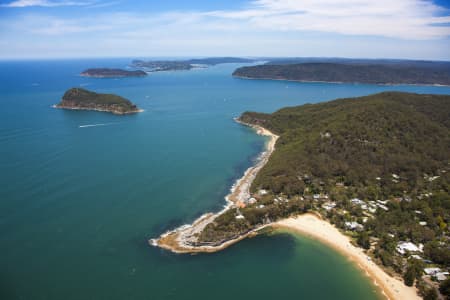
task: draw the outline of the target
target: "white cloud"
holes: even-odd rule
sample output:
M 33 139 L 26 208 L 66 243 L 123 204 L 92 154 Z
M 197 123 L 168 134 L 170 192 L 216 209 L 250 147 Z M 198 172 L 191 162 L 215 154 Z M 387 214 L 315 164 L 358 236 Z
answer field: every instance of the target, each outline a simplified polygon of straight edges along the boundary
M 257 0 L 238 10 L 206 11 L 128 12 L 105 12 L 101 10 L 84 10 L 65 16 L 26 12 L 17 16 L 0 19 L 0 41 L 7 41 L 8 47 L 0 47 L 0 57 L 42 53 L 43 56 L 141 56 L 162 55 L 167 56 L 210 55 L 289 56 L 326 56 L 428 58 L 450 59 L 450 27 L 436 25 L 450 23 L 449 11 L 430 2 L 419 0 L 343 0 L 339 1 L 325 0 Z M 53 3 L 57 0 L 41 1 L 22 1 L 15 2 L 38 3 Z M 104 2 L 92 0 L 91 5 Z M 74 3 L 67 1 L 60 3 Z
M 335 33 L 347 35 L 363 35 L 380 36 L 407 39 L 427 39 L 444 38 L 450 36 L 450 26 L 438 26 L 450 22 L 449 10 L 434 4 L 430 1 L 418 0 L 338 0 L 255 0 L 247 9 L 231 11 L 215 11 L 206 13 L 206 15 L 229 20 L 238 20 L 256 28 L 279 31 L 311 31 Z
M 38 0 L 16 0 L 18 1 L 14 1 L 7 4 L 0 5 L 0 6 L 5 7 L 18 7 L 16 8 L 27 7 L 37 6 L 46 7 L 70 6 L 82 6 L 92 4 L 92 2 L 67 1 L 58 1 Z

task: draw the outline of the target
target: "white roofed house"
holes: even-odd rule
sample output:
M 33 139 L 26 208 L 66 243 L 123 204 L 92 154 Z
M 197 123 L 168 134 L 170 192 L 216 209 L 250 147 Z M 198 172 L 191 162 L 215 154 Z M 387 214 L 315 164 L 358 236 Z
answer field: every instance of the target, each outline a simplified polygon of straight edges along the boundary
M 440 268 L 436 267 L 432 267 L 430 268 L 425 268 L 424 270 L 425 274 L 435 278 L 435 279 L 439 281 L 443 281 L 447 279 L 450 272 L 444 271 Z
M 358 230 L 356 231 L 362 230 L 364 229 L 363 225 L 360 224 L 356 222 L 345 222 L 345 226 L 347 229 L 354 230 Z
M 330 210 L 336 207 L 336 203 L 335 202 L 327 201 L 329 202 L 325 202 L 322 206 L 324 209 L 329 210 Z
M 258 194 L 262 196 L 268 194 L 268 191 L 264 189 L 260 189 L 258 192 Z
M 252 197 L 253 198 L 248 199 L 248 203 L 251 204 L 253 204 L 257 202 L 257 200 L 256 199 Z
M 397 252 L 403 255 L 404 254 L 408 252 L 423 252 L 423 244 L 419 244 L 418 246 L 411 242 L 399 242 L 396 248 Z

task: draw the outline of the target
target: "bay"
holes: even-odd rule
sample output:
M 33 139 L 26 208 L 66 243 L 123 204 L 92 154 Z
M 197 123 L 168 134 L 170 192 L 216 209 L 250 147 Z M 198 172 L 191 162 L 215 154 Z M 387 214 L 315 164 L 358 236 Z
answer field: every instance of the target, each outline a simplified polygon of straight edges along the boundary
M 389 90 L 450 94 L 450 88 L 427 86 L 385 86 L 354 84 L 303 83 L 235 79 L 230 74 L 241 64 L 226 64 L 188 71 L 155 73 L 143 78 L 101 79 L 79 77 L 79 73 L 89 67 L 126 67 L 131 58 L 98 60 L 1 61 L 0 69 L 0 299 L 254 299 L 295 298 L 310 299 L 375 299 L 379 297 L 370 281 L 344 257 L 316 241 L 283 233 L 246 240 L 220 253 L 204 255 L 176 255 L 148 245 L 147 240 L 171 228 L 190 222 L 203 213 L 221 209 L 230 187 L 254 161 L 263 148 L 265 140 L 249 129 L 234 122 L 233 118 L 248 110 L 270 112 L 283 107 L 363 95 Z M 52 107 L 70 87 L 84 87 L 95 91 L 119 94 L 137 104 L 144 112 L 136 115 L 118 116 L 99 112 L 58 110 Z

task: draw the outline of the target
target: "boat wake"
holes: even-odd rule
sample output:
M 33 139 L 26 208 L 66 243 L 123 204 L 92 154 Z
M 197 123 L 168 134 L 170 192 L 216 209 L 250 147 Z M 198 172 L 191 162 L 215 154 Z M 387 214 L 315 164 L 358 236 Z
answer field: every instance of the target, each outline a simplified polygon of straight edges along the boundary
M 100 123 L 98 124 L 92 124 L 80 125 L 79 128 L 86 128 L 90 127 L 105 126 L 112 125 L 115 123 Z

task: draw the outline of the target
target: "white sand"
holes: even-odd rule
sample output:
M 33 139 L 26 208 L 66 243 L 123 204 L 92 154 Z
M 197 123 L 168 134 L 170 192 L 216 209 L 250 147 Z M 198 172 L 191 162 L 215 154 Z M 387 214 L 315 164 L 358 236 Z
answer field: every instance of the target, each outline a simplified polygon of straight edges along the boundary
M 313 214 L 309 213 L 294 218 L 290 218 L 279 221 L 274 224 L 275 227 L 282 227 L 290 229 L 319 240 L 329 245 L 342 253 L 357 264 L 360 268 L 364 270 L 367 275 L 372 278 L 375 284 L 380 287 L 384 295 L 389 299 L 410 300 L 423 299 L 417 295 L 416 288 L 406 286 L 402 280 L 392 277 L 382 270 L 379 266 L 369 259 L 362 249 L 354 246 L 350 242 L 350 238 L 341 233 L 337 228 Z

